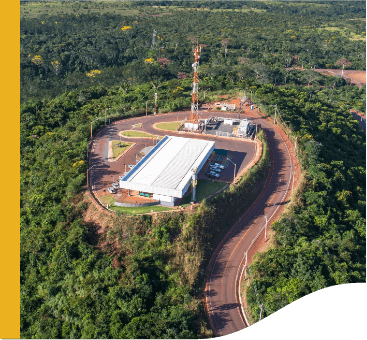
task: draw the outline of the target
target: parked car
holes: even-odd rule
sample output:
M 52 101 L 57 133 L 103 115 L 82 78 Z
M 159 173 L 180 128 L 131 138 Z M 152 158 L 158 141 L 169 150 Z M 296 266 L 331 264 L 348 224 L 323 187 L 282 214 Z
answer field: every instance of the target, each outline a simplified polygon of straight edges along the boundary
M 210 167 L 211 172 L 212 171 L 219 172 L 223 171 L 218 167 Z
M 216 166 L 221 169 L 222 169 L 226 168 L 222 165 L 218 163 L 215 163 L 215 167 Z
M 219 177 L 221 176 L 217 173 L 213 171 L 212 172 L 211 170 L 210 175 L 218 178 Z
M 115 187 L 108 187 L 108 191 L 112 194 L 115 194 L 116 192 L 117 191 L 113 188 Z
M 112 185 L 113 188 L 117 190 L 117 188 L 118 190 L 120 186 L 119 183 L 113 182 Z

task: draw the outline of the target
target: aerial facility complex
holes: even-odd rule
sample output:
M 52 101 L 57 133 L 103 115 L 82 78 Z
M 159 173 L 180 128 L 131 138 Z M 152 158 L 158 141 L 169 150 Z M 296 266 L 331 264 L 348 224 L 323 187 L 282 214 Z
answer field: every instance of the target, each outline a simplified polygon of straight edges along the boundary
M 136 159 L 136 165 L 129 165 L 130 171 L 126 173 L 126 166 L 124 176 L 119 176 L 119 181 L 113 184 L 114 188 L 122 189 L 128 196 L 139 197 L 142 204 L 159 204 L 172 206 L 179 203 L 192 186 L 192 202 L 195 202 L 197 178 L 200 170 L 206 169 L 205 176 L 213 180 L 221 179 L 228 183 L 228 170 L 234 165 L 233 184 L 236 176 L 236 164 L 232 156 L 227 155 L 227 149 L 215 149 L 215 142 L 207 140 L 172 136 L 166 136 L 143 155 L 140 161 Z M 246 97 L 241 100 L 238 118 L 212 116 L 208 119 L 199 119 L 199 86 L 198 69 L 201 47 L 198 43 L 193 50 L 195 58 L 193 66 L 194 74 L 190 118 L 185 121 L 181 131 L 194 132 L 200 134 L 209 134 L 217 136 L 235 138 L 254 138 L 257 131 L 257 126 L 248 120 L 240 118 L 241 105 L 245 105 Z M 235 111 L 235 105 L 222 103 L 222 111 Z M 116 205 L 127 206 L 128 203 L 115 202 Z M 236 161 L 240 165 L 242 161 L 238 157 Z
M 192 181 L 196 181 L 196 175 L 201 169 L 208 159 L 215 147 L 215 142 L 203 140 L 188 138 L 169 136 L 165 136 L 162 140 L 153 147 L 148 153 L 120 182 L 120 188 L 134 190 L 144 193 L 152 194 L 153 199 L 159 201 L 165 205 L 173 205 L 178 198 L 182 198 L 190 186 Z

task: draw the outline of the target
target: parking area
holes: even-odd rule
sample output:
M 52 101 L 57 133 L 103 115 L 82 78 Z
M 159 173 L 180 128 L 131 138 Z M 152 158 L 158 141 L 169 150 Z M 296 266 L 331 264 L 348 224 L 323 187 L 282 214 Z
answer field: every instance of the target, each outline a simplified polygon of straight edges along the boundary
M 232 183 L 235 177 L 243 167 L 244 162 L 246 157 L 246 152 L 229 151 L 226 156 L 219 155 L 215 155 L 211 156 L 203 168 L 198 175 L 198 179 L 210 179 L 214 180 L 228 183 Z

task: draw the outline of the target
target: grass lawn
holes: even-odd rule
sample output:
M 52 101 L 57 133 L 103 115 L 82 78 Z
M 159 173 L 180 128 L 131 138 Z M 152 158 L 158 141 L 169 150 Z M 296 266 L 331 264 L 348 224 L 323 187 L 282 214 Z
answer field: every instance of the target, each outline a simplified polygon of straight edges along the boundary
M 156 127 L 159 129 L 175 131 L 179 130 L 177 129 L 184 123 L 181 121 L 174 121 L 176 122 L 162 123 L 156 124 Z
M 173 210 L 173 208 L 166 207 L 154 205 L 154 206 L 133 207 L 133 208 L 128 207 L 110 206 L 111 210 L 113 210 L 117 212 L 121 212 L 125 214 L 134 215 L 138 214 L 149 213 L 150 213 L 152 209 L 154 212 L 166 211 Z
M 196 202 L 200 202 L 205 198 L 209 196 L 222 189 L 227 183 L 217 181 L 213 181 L 205 179 L 201 179 L 197 181 L 196 194 Z M 189 195 L 185 197 L 181 203 L 181 205 L 182 205 L 190 203 L 192 196 L 191 192 Z
M 120 147 L 116 145 L 120 143 L 119 141 L 113 141 L 112 144 L 112 149 L 113 159 L 117 158 L 120 155 L 131 145 L 134 143 L 128 142 L 121 142 L 121 147 Z
M 131 130 L 126 130 L 121 132 L 121 135 L 129 137 L 138 137 L 153 138 L 157 138 L 157 136 L 156 135 L 152 135 L 144 132 Z
M 99 199 L 103 205 L 112 204 L 113 204 L 115 200 L 112 195 L 108 194 L 109 195 L 106 195 L 99 197 Z

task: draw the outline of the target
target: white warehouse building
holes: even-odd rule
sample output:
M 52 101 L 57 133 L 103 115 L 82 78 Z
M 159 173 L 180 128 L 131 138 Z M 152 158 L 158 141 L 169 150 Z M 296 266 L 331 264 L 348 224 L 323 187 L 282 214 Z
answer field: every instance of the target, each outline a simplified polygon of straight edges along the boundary
M 161 201 L 162 204 L 169 205 L 173 205 L 178 198 L 182 198 L 190 186 L 194 171 L 199 172 L 215 148 L 215 142 L 196 139 L 170 136 L 166 136 L 150 150 L 147 154 L 120 182 L 120 188 L 135 190 L 141 192 L 153 194 L 153 199 Z

